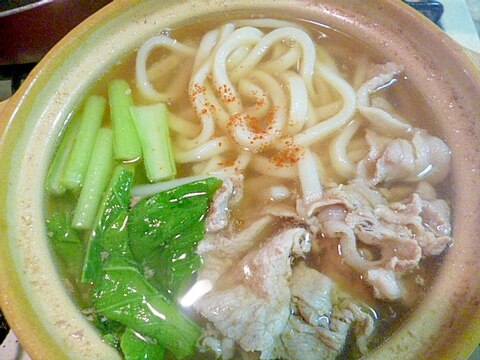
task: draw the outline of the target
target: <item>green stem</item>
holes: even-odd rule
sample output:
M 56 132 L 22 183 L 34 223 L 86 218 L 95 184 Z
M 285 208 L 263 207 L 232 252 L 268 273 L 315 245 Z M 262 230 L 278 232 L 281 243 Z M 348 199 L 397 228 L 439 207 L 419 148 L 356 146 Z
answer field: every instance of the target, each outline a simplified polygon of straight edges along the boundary
M 75 135 L 78 129 L 79 122 L 81 115 L 77 113 L 73 117 L 67 126 L 59 147 L 52 163 L 47 177 L 46 186 L 48 192 L 54 195 L 63 195 L 66 189 L 61 182 L 61 179 L 70 153 L 75 139 Z
M 62 177 L 61 182 L 66 188 L 77 192 L 83 184 L 86 174 L 98 131 L 100 128 L 106 107 L 106 100 L 102 97 L 93 95 L 88 97 L 85 103 L 82 117 L 76 137 L 72 149 L 68 158 L 65 170 Z
M 73 227 L 79 229 L 91 229 L 93 225 L 103 193 L 109 182 L 113 167 L 113 137 L 111 129 L 101 128 L 98 133 L 81 192 L 75 210 L 72 223 Z
M 147 176 L 150 181 L 153 182 L 174 178 L 176 174 L 176 170 L 169 133 L 166 104 L 160 103 L 155 105 L 135 107 L 131 107 L 130 110 L 140 139 Z
M 129 85 L 126 81 L 119 79 L 115 79 L 108 84 L 108 93 L 112 126 L 114 137 L 114 155 L 115 159 L 125 161 L 133 161 L 138 160 L 141 156 L 141 149 L 138 137 L 130 112 L 130 107 L 134 106 Z

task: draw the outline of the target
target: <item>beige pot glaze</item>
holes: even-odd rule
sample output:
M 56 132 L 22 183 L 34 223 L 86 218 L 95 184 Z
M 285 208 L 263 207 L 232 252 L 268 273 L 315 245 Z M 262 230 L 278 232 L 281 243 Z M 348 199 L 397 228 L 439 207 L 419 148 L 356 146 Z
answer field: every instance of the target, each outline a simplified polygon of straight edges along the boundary
M 36 68 L 4 110 L 0 130 L 3 134 L 0 149 L 3 170 L 0 176 L 0 250 L 0 282 L 1 306 L 23 345 L 34 359 L 120 359 L 119 354 L 102 342 L 93 328 L 81 315 L 65 289 L 55 267 L 46 238 L 43 215 L 44 199 L 43 182 L 54 145 L 70 111 L 81 98 L 87 88 L 97 80 L 108 67 L 161 29 L 185 22 L 198 21 L 211 14 L 220 14 L 226 18 L 237 14 L 274 17 L 295 16 L 326 24 L 358 38 L 390 59 L 404 65 L 406 74 L 431 105 L 438 131 L 447 140 L 453 152 L 454 209 L 455 243 L 450 250 L 429 294 L 399 331 L 382 346 L 368 356 L 373 359 L 464 359 L 480 339 L 480 243 L 477 239 L 480 229 L 480 176 L 480 121 L 480 73 L 463 51 L 432 24 L 399 1 L 347 0 L 297 1 L 286 0 L 248 1 L 235 0 L 207 1 L 124 1 L 115 2 L 82 24 L 53 49 Z

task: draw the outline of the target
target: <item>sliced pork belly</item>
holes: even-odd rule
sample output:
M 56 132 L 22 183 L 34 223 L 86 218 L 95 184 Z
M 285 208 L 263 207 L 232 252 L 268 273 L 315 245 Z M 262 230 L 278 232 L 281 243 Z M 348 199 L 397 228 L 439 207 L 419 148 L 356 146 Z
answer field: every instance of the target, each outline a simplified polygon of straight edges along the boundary
M 451 158 L 448 146 L 440 139 L 430 135 L 424 130 L 415 129 L 411 138 L 404 139 L 400 138 L 393 139 L 370 130 L 366 131 L 366 139 L 369 146 L 369 151 L 366 157 L 358 163 L 357 170 L 358 176 L 369 181 L 373 186 L 384 182 L 401 181 L 417 181 L 424 180 L 436 184 L 442 181 L 448 173 Z
M 403 274 L 413 271 L 418 265 L 422 257 L 440 255 L 452 241 L 449 205 L 443 200 L 433 198 L 436 194 L 425 185 L 418 187 L 419 192 L 414 192 L 402 201 L 390 203 L 377 191 L 370 188 L 364 181 L 357 179 L 346 185 L 341 185 L 327 190 L 323 199 L 307 208 L 299 206 L 298 213 L 310 227 L 311 231 L 331 239 L 339 239 L 343 259 L 353 269 L 364 276 L 364 280 L 373 288 L 375 296 L 381 299 L 396 300 L 402 296 L 401 278 Z M 419 193 L 424 193 L 428 199 L 424 199 Z
M 235 340 L 242 349 L 248 352 L 253 351 L 259 351 L 261 359 L 271 359 L 273 353 L 275 341 L 282 332 L 287 322 L 290 312 L 290 291 L 288 281 L 291 275 L 291 254 L 294 248 L 300 256 L 309 250 L 309 233 L 302 227 L 285 230 L 246 254 L 239 262 L 232 265 L 215 283 L 215 287 L 194 305 L 195 309 L 218 329 L 223 336 Z M 204 259 L 204 264 L 208 264 L 210 260 Z
M 209 210 L 209 213 L 206 220 L 206 232 L 216 232 L 226 228 L 229 222 L 229 214 L 232 207 L 240 203 L 243 196 L 243 175 L 240 174 L 231 176 L 224 180 L 222 185 L 216 192 Z
M 374 320 L 369 314 L 362 310 L 361 306 L 344 294 L 338 293 L 333 282 L 327 277 L 314 269 L 307 267 L 302 261 L 294 268 L 291 280 L 291 287 L 293 311 L 276 347 L 276 356 L 285 359 L 297 360 L 332 359 L 337 357 L 345 345 L 349 332 L 353 332 L 360 350 L 364 353 L 366 352 L 368 339 L 374 329 Z

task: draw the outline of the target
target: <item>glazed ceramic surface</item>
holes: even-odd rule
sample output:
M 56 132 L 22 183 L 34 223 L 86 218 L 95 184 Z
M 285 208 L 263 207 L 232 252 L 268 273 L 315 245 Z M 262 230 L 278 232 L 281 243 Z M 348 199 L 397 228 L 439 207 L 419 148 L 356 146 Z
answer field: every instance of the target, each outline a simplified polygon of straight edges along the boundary
M 480 175 L 480 73 L 463 51 L 432 24 L 399 1 L 353 1 L 349 0 L 295 1 L 286 0 L 246 1 L 239 0 L 205 1 L 124 1 L 115 2 L 79 26 L 45 57 L 3 111 L 0 129 L 2 134 L 0 152 L 2 167 L 0 178 L 0 280 L 1 306 L 23 345 L 34 359 L 120 359 L 120 355 L 101 340 L 95 330 L 79 311 L 66 290 L 53 260 L 44 225 L 44 178 L 57 140 L 68 119 L 68 114 L 85 92 L 110 66 L 135 49 L 145 40 L 162 30 L 187 22 L 203 22 L 205 18 L 220 15 L 225 18 L 243 16 L 270 17 L 294 17 L 325 24 L 359 39 L 391 60 L 405 66 L 405 74 L 430 104 L 438 132 L 449 143 L 453 156 L 453 173 L 454 243 L 428 295 L 397 333 L 368 357 L 372 359 L 464 359 L 474 347 L 480 338 L 480 243 L 477 238 L 480 231 Z

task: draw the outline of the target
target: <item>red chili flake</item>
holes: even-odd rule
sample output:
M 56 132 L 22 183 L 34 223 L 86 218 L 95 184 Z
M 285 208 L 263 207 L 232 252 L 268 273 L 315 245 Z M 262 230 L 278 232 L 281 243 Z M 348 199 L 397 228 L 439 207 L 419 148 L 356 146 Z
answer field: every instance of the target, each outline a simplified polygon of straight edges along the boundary
M 193 83 L 192 86 L 193 89 L 191 94 L 193 97 L 197 95 L 198 94 L 202 94 L 206 92 L 206 87 L 201 85 L 198 83 Z
M 273 155 L 270 159 L 271 163 L 272 161 L 276 167 L 281 167 L 294 165 L 301 157 L 303 152 L 300 146 L 294 144 L 293 139 L 288 139 L 284 141 L 285 148 L 279 151 Z
M 234 94 L 233 89 L 229 87 L 225 84 L 219 86 L 216 90 L 217 95 L 222 98 L 222 100 L 226 103 L 231 103 L 236 101 L 236 97 Z

